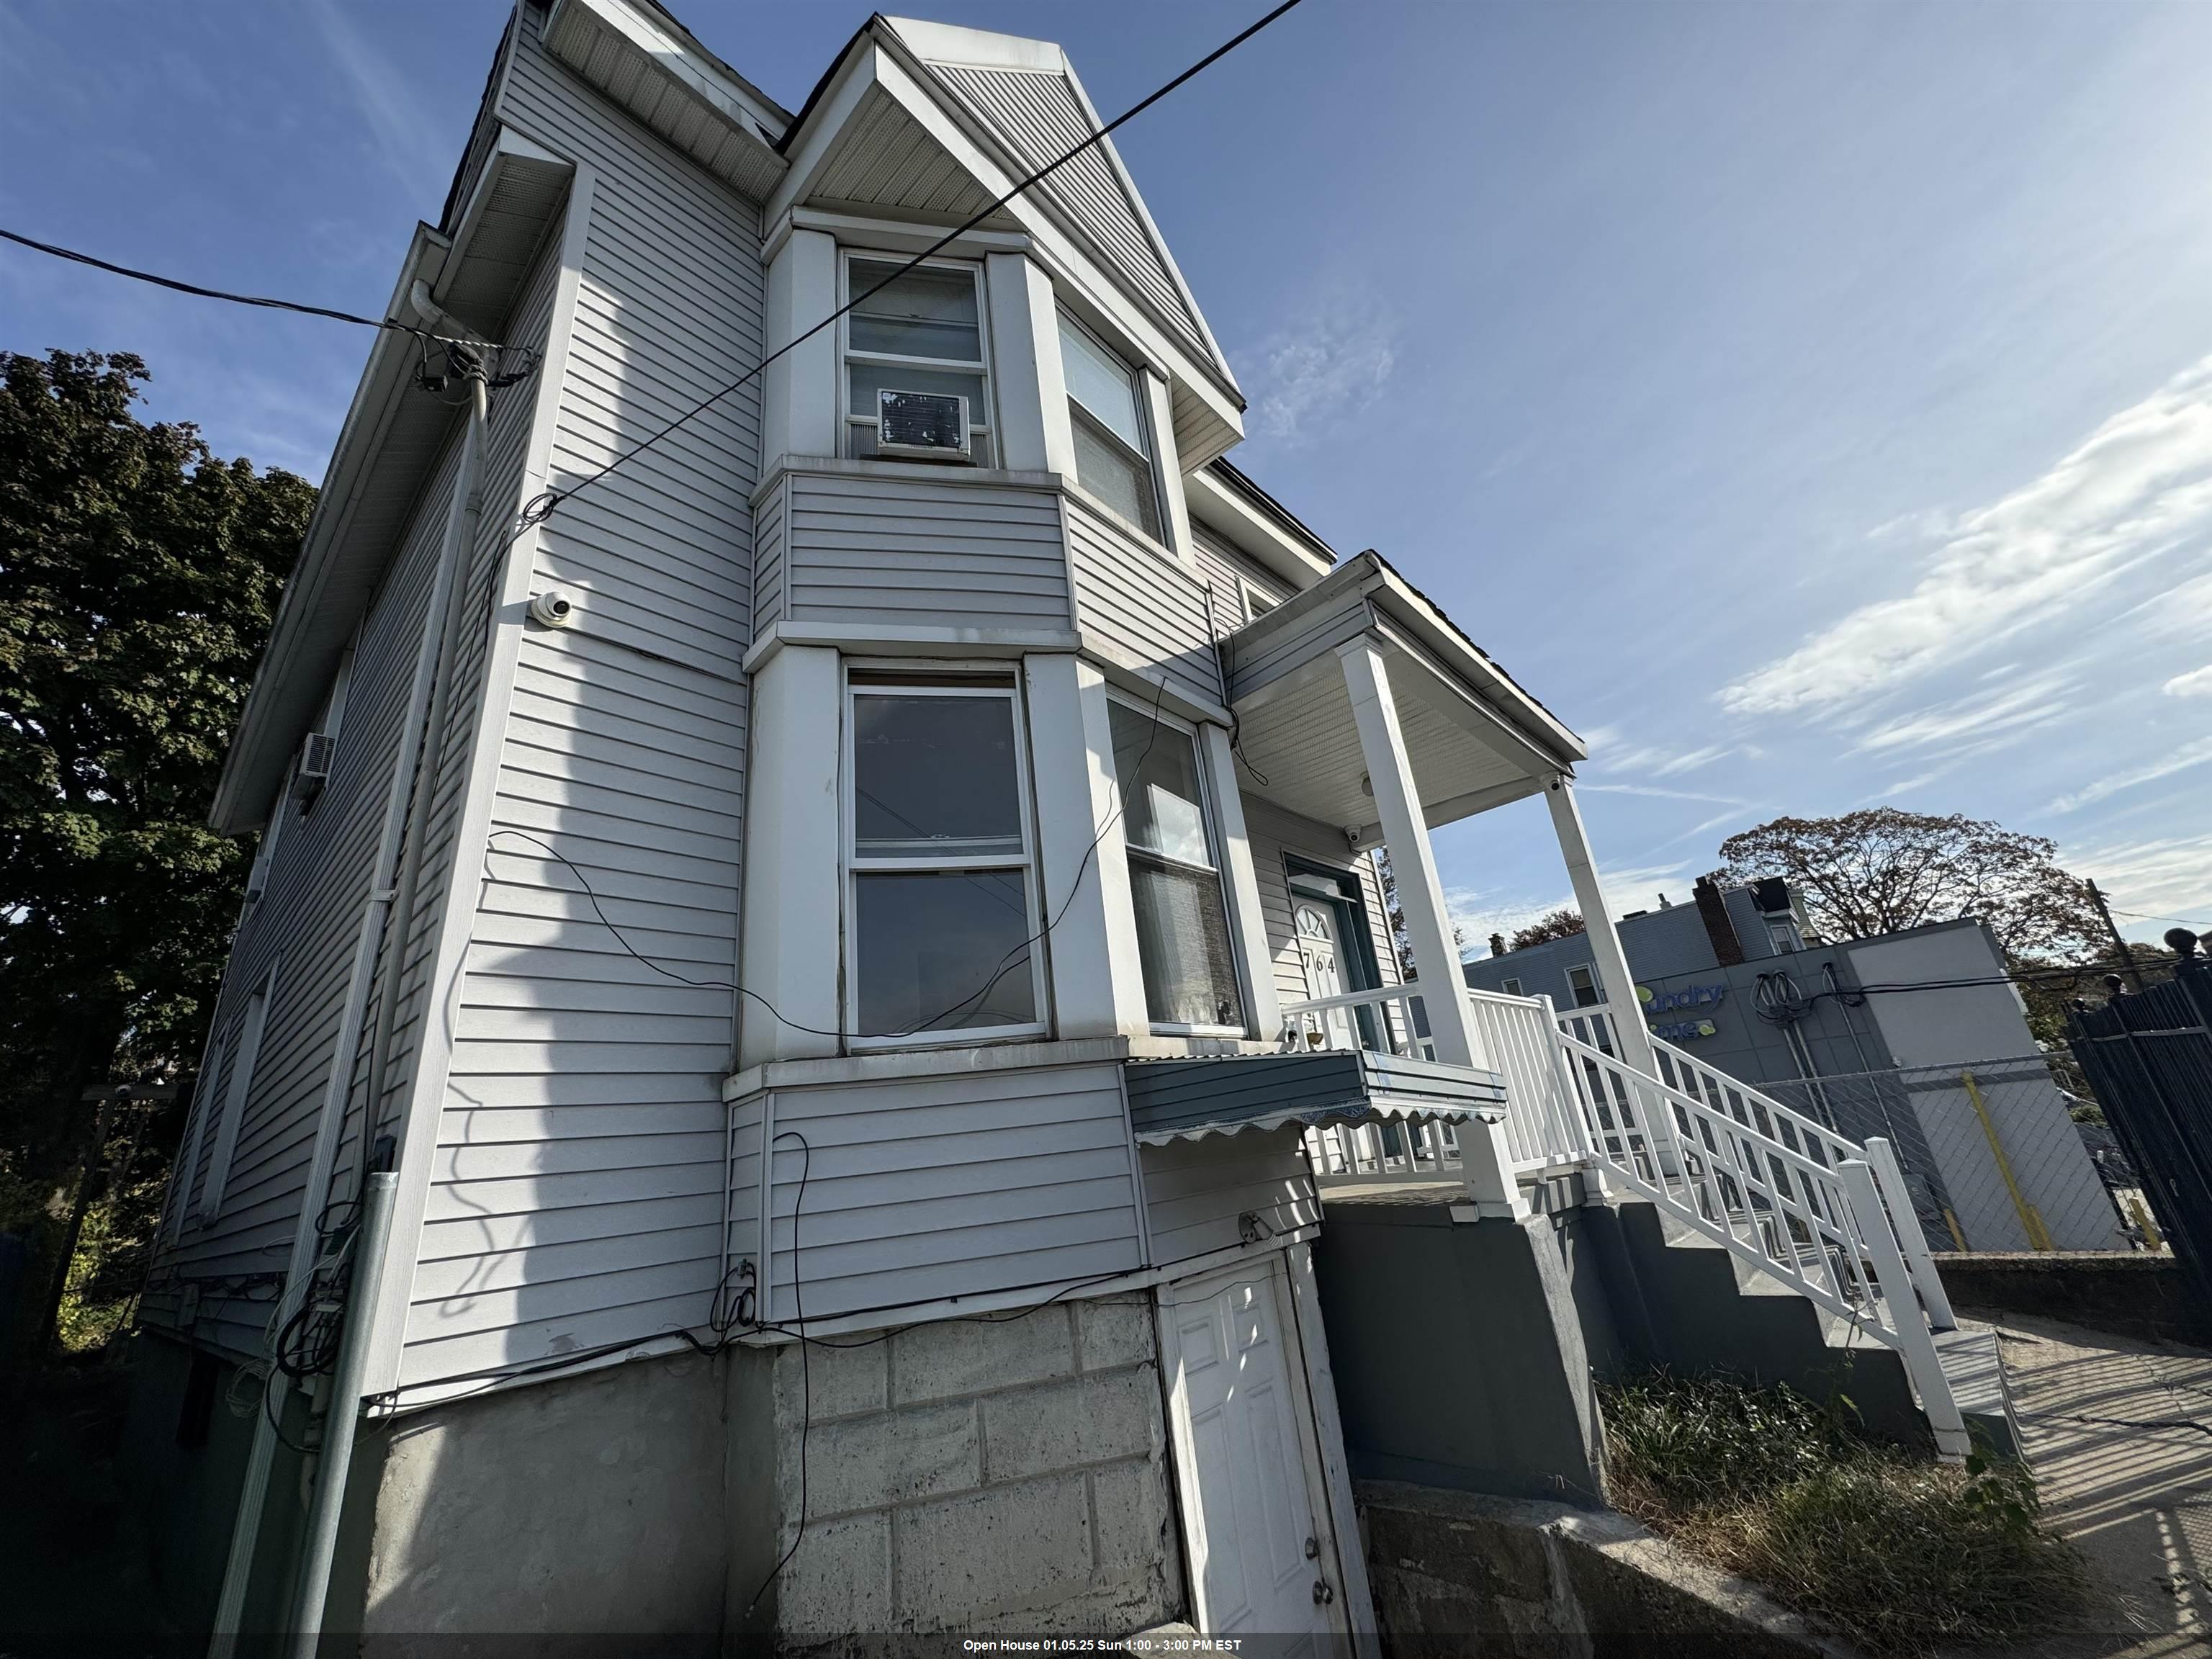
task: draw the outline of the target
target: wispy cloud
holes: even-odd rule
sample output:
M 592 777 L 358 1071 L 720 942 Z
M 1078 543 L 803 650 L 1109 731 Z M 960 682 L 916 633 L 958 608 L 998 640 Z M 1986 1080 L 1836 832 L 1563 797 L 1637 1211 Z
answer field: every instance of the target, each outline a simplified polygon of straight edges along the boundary
M 2165 682 L 2161 689 L 2164 695 L 2179 697 L 2212 696 L 2212 664 L 2203 667 L 2172 677 Z
M 2111 895 L 2116 911 L 2120 912 L 2124 932 L 2154 938 L 2176 921 L 2202 926 L 2212 922 L 2212 831 L 2197 836 L 2065 846 L 2061 854 L 2065 866 L 2094 877 Z
M 398 179 L 412 191 L 437 191 L 452 167 L 452 137 L 436 111 L 421 95 L 402 64 L 388 58 L 357 27 L 336 0 L 319 0 L 307 9 L 347 86 L 377 151 Z
M 2063 720 L 2074 710 L 2067 697 L 2076 682 L 2070 670 L 2062 668 L 1936 706 L 1906 711 L 1873 724 L 1856 736 L 1852 752 L 1880 755 L 1911 750 L 1986 750 Z
M 2056 813 L 2069 813 L 2119 793 L 2212 762 L 2212 737 L 2185 744 L 2146 764 L 2102 778 L 2077 791 L 2059 797 L 2050 803 L 2048 810 Z
M 1961 516 L 1942 539 L 1929 566 L 1908 593 L 1862 606 L 1792 651 L 1723 688 L 1719 701 L 1730 713 L 1760 714 L 1842 707 L 1931 671 L 2079 601 L 2085 592 L 2212 525 L 2212 357 L 2185 370 L 2152 396 L 2106 421 L 2084 443 L 2032 483 L 1993 505 Z
M 1686 750 L 1647 744 L 1618 750 L 1601 750 L 1593 739 L 1590 743 L 1592 759 L 1607 772 L 1625 772 L 1664 777 L 1699 769 L 1730 755 L 1735 750 L 1726 744 L 1709 744 Z
M 1333 431 L 1373 404 L 1389 383 L 1397 362 L 1397 329 L 1395 318 L 1370 301 L 1340 291 L 1310 307 L 1296 322 L 1269 337 L 1260 346 L 1261 368 L 1254 377 L 1258 392 L 1250 422 L 1252 434 L 1293 448 L 1325 429 Z
M 1578 781 L 1575 787 L 1577 793 L 1607 793 L 1741 807 L 1750 803 L 1738 797 L 1636 784 Z

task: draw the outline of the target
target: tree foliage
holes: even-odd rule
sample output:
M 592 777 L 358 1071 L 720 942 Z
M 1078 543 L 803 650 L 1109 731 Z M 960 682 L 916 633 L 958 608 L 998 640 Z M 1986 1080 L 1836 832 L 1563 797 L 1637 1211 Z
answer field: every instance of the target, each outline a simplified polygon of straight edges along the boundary
M 177 1076 L 194 1064 L 252 849 L 215 834 L 204 823 L 222 759 L 314 501 L 313 488 L 292 474 L 216 458 L 191 423 L 142 423 L 132 408 L 148 369 L 132 355 L 54 351 L 44 357 L 0 352 L 0 1227 L 41 1232 L 49 1249 L 88 1135 L 81 1088 L 91 1080 Z M 50 1261 L 27 1277 L 42 1285 Z
M 2102 929 L 2082 882 L 2057 866 L 2056 842 L 1957 814 L 1939 817 L 1878 806 L 1828 818 L 1781 817 L 1730 837 L 1720 846 L 1724 884 L 1782 875 L 1802 897 L 1815 931 L 1831 938 L 1861 939 L 1934 922 L 1977 916 L 1989 926 L 2008 956 L 2020 962 L 2050 957 L 2079 960 L 2101 942 Z
M 1586 932 L 1585 921 L 1578 911 L 1569 908 L 1562 908 L 1546 914 L 1533 923 L 1516 931 L 1510 939 L 1509 949 L 1516 951 L 1554 939 L 1574 936 Z

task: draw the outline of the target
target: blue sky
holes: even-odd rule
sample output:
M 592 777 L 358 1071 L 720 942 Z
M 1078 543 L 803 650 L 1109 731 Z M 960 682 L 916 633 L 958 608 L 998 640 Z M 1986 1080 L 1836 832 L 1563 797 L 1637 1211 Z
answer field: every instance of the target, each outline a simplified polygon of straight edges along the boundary
M 1245 464 L 1346 552 L 1376 546 L 1591 743 L 1583 807 L 1622 908 L 1683 895 L 1726 835 L 1771 817 L 1887 802 L 2048 834 L 2154 938 L 2173 915 L 2212 927 L 2212 253 L 2211 7 L 2191 6 L 1309 4 L 1121 134 L 1121 149 L 1252 400 Z M 383 306 L 413 222 L 437 215 L 506 13 L 499 3 L 0 3 L 0 224 L 196 280 L 370 312 Z M 0 248 L 0 347 L 133 349 L 154 368 L 153 413 L 199 421 L 216 449 L 319 477 L 367 348 L 360 331 L 169 296 Z M 1061 40 L 1102 110 L 1115 112 L 1257 14 L 1258 6 L 911 3 L 909 13 Z M 1541 806 L 1530 801 L 1438 833 L 1446 885 L 1472 941 L 1566 899 L 1567 886 Z M 795 106 L 866 7 L 679 4 L 685 22 L 769 94 Z

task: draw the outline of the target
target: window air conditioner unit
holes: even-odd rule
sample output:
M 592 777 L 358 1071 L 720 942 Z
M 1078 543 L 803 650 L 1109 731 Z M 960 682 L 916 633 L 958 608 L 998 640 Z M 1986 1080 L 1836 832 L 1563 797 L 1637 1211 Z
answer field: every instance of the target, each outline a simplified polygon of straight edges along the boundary
M 304 804 L 316 799 L 329 779 L 336 749 L 336 737 L 318 732 L 308 735 L 303 745 L 299 765 L 294 777 L 292 795 Z
M 880 454 L 966 459 L 970 454 L 968 399 L 963 396 L 911 392 L 879 388 L 878 450 Z

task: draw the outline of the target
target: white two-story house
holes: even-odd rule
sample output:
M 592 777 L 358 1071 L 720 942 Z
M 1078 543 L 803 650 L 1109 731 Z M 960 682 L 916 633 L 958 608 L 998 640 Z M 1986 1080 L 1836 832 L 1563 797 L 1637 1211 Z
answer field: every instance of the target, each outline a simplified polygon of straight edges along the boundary
M 1373 1629 L 1314 1267 L 1317 1157 L 1447 1170 L 1468 1219 L 1530 1231 L 1533 1182 L 1595 1158 L 1663 1195 L 1707 1167 L 1675 1153 L 1699 1085 L 1668 1072 L 1680 1125 L 1586 1117 L 1617 1075 L 1660 1076 L 1638 1021 L 1568 1062 L 1534 1002 L 1510 1054 L 1498 1008 L 1462 996 L 1427 828 L 1545 793 L 1617 1005 L 1631 994 L 1571 795 L 1578 741 L 1377 556 L 1341 559 L 1232 465 L 1244 399 L 1112 145 L 1091 147 L 908 270 L 901 267 L 1099 125 L 1075 72 L 1054 45 L 878 16 L 853 38 L 796 114 L 763 94 L 649 0 L 521 0 L 440 222 L 415 232 L 390 314 L 434 336 L 495 343 L 483 363 L 388 331 L 372 351 L 223 778 L 216 822 L 263 838 L 146 1298 L 135 1453 L 149 1505 L 172 1586 L 224 1647 L 234 1631 L 769 1632 L 799 1645 L 842 1632 L 992 1628 L 1114 1634 L 1177 1620 L 1366 1649 Z M 1452 988 L 1413 1017 L 1370 854 L 1388 849 L 1419 981 Z M 1725 1184 L 1678 1201 L 1724 1226 L 1757 1205 Z

